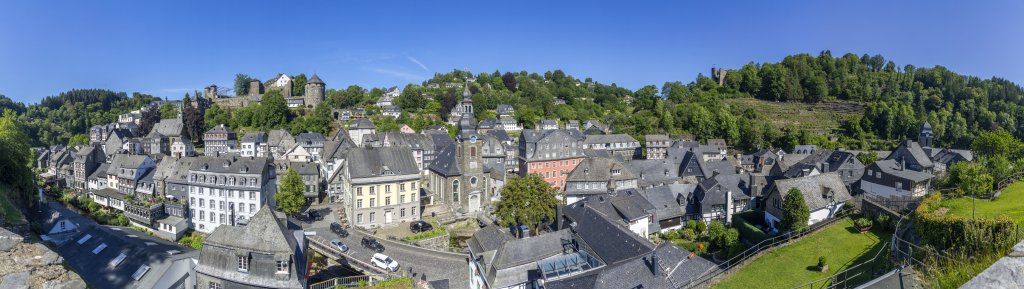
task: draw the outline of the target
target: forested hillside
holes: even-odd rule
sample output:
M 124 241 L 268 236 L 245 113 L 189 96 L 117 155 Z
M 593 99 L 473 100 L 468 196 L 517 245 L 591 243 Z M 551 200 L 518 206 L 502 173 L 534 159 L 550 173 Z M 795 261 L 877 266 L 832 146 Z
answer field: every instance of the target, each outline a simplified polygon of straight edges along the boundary
M 943 67 L 919 68 L 912 65 L 899 65 L 880 56 L 847 54 L 837 58 L 825 51 L 816 56 L 801 54 L 789 56 L 777 63 L 752 63 L 726 71 L 723 84 L 702 74 L 690 82 L 668 82 L 660 86 L 650 85 L 635 90 L 575 77 L 557 69 L 543 73 L 515 72 L 472 73 L 458 70 L 438 74 L 422 83 L 405 85 L 395 103 L 404 110 L 397 120 L 380 116 L 380 108 L 373 105 L 386 91 L 382 88 L 365 88 L 355 85 L 340 89 L 329 89 L 323 106 L 309 111 L 288 111 L 278 95 L 267 95 L 268 104 L 233 110 L 212 107 L 205 110 L 203 129 L 223 122 L 235 129 L 288 128 L 294 132 L 313 131 L 326 133 L 332 130 L 329 116 L 331 109 L 364 106 L 381 130 L 396 130 L 403 122 L 417 129 L 442 123 L 462 97 L 462 84 L 469 83 L 478 120 L 494 117 L 493 109 L 500 103 L 512 104 L 516 110 L 516 118 L 529 128 L 543 119 L 576 120 L 599 119 L 609 124 L 615 132 L 632 134 L 638 140 L 651 133 L 691 134 L 701 139 L 722 138 L 742 150 L 764 147 L 790 148 L 799 143 L 817 144 L 827 148 L 844 147 L 852 149 L 891 149 L 898 140 L 914 137 L 924 120 L 933 124 L 937 146 L 967 148 L 980 132 L 1004 130 L 1020 139 L 1024 134 L 1024 89 L 1012 82 L 1000 78 L 985 79 L 957 74 Z M 106 90 L 73 90 L 28 106 L 0 98 L 0 106 L 16 110 L 36 144 L 66 143 L 73 135 L 85 133 L 89 126 L 114 121 L 118 114 L 138 108 L 157 98 L 137 93 L 131 96 Z M 240 74 L 240 86 L 248 77 Z
M 24 125 L 32 141 L 32 146 L 48 144 L 66 144 L 75 135 L 87 134 L 90 126 L 109 123 L 117 120 L 118 115 L 140 108 L 160 98 L 143 94 L 135 93 L 130 97 L 125 93 L 99 89 L 84 89 L 82 90 L 73 90 L 44 98 L 40 103 L 31 105 L 21 110 L 19 119 Z M 5 98 L 0 98 L 0 106 L 2 106 Z

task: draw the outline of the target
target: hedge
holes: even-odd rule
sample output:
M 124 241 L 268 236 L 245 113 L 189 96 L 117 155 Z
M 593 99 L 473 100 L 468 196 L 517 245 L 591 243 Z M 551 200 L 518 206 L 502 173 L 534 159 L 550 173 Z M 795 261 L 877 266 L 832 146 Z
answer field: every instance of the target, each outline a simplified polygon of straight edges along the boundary
M 923 243 L 928 244 L 940 250 L 955 249 L 986 253 L 1003 253 L 1017 243 L 1022 236 L 1013 221 L 1007 217 L 1001 215 L 994 218 L 966 218 L 954 215 L 938 214 L 937 210 L 941 207 L 942 196 L 936 192 L 925 197 L 915 211 L 914 217 L 914 227 L 917 233 L 922 239 Z
M 732 226 L 738 230 L 741 238 L 753 244 L 759 243 L 767 239 L 771 238 L 768 234 L 757 228 L 748 218 L 754 216 L 755 211 L 751 211 L 751 213 L 746 212 L 733 215 Z

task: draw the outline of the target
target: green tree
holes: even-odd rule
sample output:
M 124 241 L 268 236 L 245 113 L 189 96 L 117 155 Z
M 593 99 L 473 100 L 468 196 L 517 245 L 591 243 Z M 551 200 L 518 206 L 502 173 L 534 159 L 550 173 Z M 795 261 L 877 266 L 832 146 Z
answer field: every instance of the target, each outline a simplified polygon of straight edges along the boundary
M 77 134 L 70 138 L 67 146 L 70 147 L 74 147 L 80 145 L 88 145 L 90 141 L 90 138 L 88 134 Z
M 290 116 L 290 112 L 286 102 L 282 95 L 277 90 L 273 90 L 264 94 L 261 100 L 259 108 L 259 114 L 257 126 L 267 129 L 279 128 L 287 124 Z
M 21 124 L 16 118 L 16 111 L 9 109 L 0 112 L 0 149 L 0 173 L 0 183 L 11 185 L 12 190 L 0 190 L 0 197 L 6 197 L 18 207 L 26 207 L 36 194 L 32 193 L 34 188 L 32 172 L 29 166 L 31 153 L 29 146 L 30 139 L 26 134 Z
M 304 73 L 300 73 L 300 74 L 293 77 L 292 80 L 293 85 L 292 90 L 292 96 L 300 96 L 304 95 L 305 91 L 305 86 L 308 81 L 307 77 Z
M 177 117 L 178 113 L 178 109 L 176 105 L 171 103 L 166 103 L 159 107 L 159 114 L 161 119 L 172 119 Z
M 986 172 L 984 167 L 980 163 L 962 161 L 957 162 L 950 166 L 946 177 L 947 186 L 955 188 L 955 194 L 959 196 L 979 196 L 991 192 L 993 188 L 993 177 Z
M 555 221 L 555 209 L 559 204 L 556 190 L 536 174 L 530 174 L 524 177 L 511 177 L 501 190 L 501 199 L 495 206 L 495 214 L 502 226 L 527 225 L 536 232 L 544 221 Z
M 866 166 L 869 165 L 873 163 L 879 159 L 877 152 L 873 151 L 867 151 L 859 153 L 856 157 L 859 160 Z
M 256 79 L 244 74 L 240 73 L 236 75 L 234 82 L 234 91 L 237 96 L 247 95 L 249 92 L 248 90 L 249 86 L 249 82 Z
M 809 208 L 805 202 L 803 194 L 799 189 L 794 187 L 790 189 L 784 197 L 783 201 L 782 224 L 782 229 L 789 231 L 799 231 L 807 228 L 810 215 Z
M 289 215 L 293 215 L 298 213 L 306 203 L 306 199 L 303 195 L 303 189 L 304 185 L 301 176 L 294 170 L 289 168 L 282 178 L 279 190 L 274 196 L 274 197 L 277 202 L 277 209 L 282 212 Z

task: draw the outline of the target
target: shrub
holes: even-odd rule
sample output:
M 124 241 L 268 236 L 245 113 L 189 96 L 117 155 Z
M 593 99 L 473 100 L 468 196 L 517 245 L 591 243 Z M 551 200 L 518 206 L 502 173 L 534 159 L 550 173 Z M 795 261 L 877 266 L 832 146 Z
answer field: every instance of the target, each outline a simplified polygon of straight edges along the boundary
M 883 229 L 887 231 L 891 231 L 892 229 L 891 218 L 887 215 L 883 214 L 879 214 L 876 218 L 875 220 L 878 225 Z
M 764 232 L 760 229 L 755 226 L 747 219 L 737 214 L 733 218 L 733 227 L 737 229 L 740 236 L 745 240 L 753 244 L 759 243 L 769 238 L 768 234 Z
M 869 219 L 865 218 L 861 217 L 863 218 L 858 218 L 854 220 L 854 224 L 858 227 L 862 228 L 865 227 L 870 226 L 872 223 Z
M 696 239 L 697 235 L 693 228 L 685 228 L 687 229 L 680 230 L 680 237 L 685 240 L 692 241 Z
M 824 266 L 826 263 L 826 257 L 822 256 L 821 255 L 818 259 L 818 261 L 817 266 L 820 267 L 824 267 Z
M 673 240 L 681 238 L 680 237 L 679 231 L 675 230 L 671 230 L 666 233 L 665 234 L 665 238 L 669 240 Z
M 696 230 L 697 234 L 704 234 L 707 229 L 707 224 L 702 221 L 698 222 L 696 222 Z
M 688 220 L 686 224 L 686 228 L 692 229 L 696 229 L 696 222 L 693 220 Z

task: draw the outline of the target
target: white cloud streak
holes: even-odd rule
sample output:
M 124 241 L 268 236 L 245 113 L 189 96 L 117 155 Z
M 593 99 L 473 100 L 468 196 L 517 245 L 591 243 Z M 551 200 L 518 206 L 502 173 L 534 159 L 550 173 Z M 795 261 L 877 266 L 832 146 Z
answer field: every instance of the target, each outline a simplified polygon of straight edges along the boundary
M 407 56 L 407 59 L 422 68 L 424 71 L 429 72 L 430 72 L 429 68 L 421 62 L 415 58 L 411 56 Z

